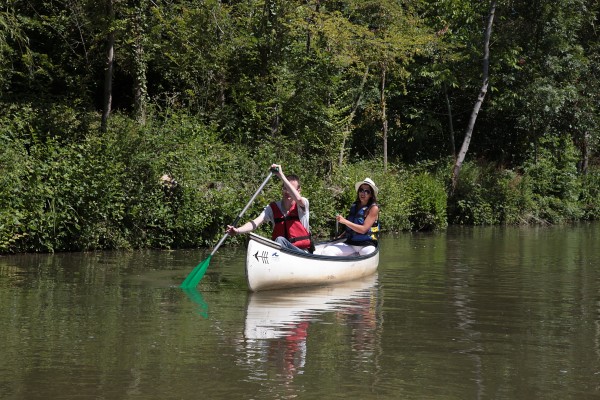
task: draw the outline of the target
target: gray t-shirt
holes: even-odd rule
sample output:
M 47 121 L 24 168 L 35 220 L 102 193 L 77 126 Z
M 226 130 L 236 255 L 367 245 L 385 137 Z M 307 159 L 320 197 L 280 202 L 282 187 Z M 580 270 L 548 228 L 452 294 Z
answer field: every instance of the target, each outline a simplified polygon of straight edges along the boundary
M 306 230 L 310 232 L 309 223 L 309 203 L 308 198 L 302 197 L 305 207 L 304 209 L 298 205 L 297 206 L 299 219 L 302 224 Z M 274 217 L 273 212 L 270 206 L 271 205 L 267 205 L 263 211 L 265 221 L 271 222 L 271 224 L 274 224 Z M 281 200 L 275 202 L 281 211 L 283 209 Z

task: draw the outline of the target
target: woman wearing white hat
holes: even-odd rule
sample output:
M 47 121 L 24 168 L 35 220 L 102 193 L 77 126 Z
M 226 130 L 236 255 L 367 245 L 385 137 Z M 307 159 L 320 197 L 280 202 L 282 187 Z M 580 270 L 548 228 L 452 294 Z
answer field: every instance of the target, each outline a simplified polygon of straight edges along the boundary
M 378 193 L 378 189 L 374 182 L 369 178 L 365 178 L 364 180 L 356 183 L 355 188 L 357 195 L 356 201 L 352 205 L 347 219 L 340 215 L 336 215 L 336 220 L 340 223 L 346 225 L 345 237 L 347 238 L 345 242 L 329 245 L 322 250 L 321 254 L 325 255 L 342 256 L 350 255 L 357 253 L 361 255 L 365 255 L 371 253 L 376 250 L 379 231 L 379 224 L 378 220 L 379 208 L 376 202 L 376 197 Z

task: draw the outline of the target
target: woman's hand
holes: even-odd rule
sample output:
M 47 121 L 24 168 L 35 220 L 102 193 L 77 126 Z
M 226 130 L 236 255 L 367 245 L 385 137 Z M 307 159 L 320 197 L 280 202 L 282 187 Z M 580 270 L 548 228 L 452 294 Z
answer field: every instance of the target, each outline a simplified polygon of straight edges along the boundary
M 349 221 L 341 215 L 337 215 L 336 218 L 337 222 L 341 223 L 342 224 L 347 225 L 347 224 Z
M 340 215 L 336 215 L 336 220 L 340 223 L 346 225 L 347 227 L 360 234 L 364 234 L 369 231 L 369 230 L 377 220 L 379 212 L 379 208 L 377 205 L 373 205 L 368 212 L 363 225 L 361 225 L 351 222 L 345 218 Z

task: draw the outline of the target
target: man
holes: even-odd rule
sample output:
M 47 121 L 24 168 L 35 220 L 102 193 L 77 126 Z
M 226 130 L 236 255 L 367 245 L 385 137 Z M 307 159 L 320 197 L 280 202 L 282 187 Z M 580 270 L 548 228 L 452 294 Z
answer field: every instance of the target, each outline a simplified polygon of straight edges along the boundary
M 281 166 L 277 164 L 272 164 L 270 168 L 281 180 L 283 184 L 282 189 L 282 199 L 278 201 L 270 203 L 262 212 L 259 216 L 252 220 L 237 228 L 230 225 L 227 226 L 227 234 L 232 235 L 241 234 L 250 232 L 256 229 L 266 221 L 273 223 L 273 228 L 272 239 L 282 246 L 296 251 L 311 252 L 313 248 L 309 230 L 309 203 L 308 199 L 299 195 L 301 191 L 299 177 L 295 175 L 285 176 Z

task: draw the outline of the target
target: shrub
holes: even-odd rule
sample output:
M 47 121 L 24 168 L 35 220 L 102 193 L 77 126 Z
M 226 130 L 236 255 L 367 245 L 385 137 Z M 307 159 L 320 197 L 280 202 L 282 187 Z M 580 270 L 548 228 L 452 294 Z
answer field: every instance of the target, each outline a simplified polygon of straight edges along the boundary
M 23 211 L 23 203 L 24 179 L 26 178 L 30 163 L 25 147 L 20 140 L 14 140 L 10 139 L 6 136 L 0 136 L 0 146 L 3 150 L 0 153 L 0 186 L 0 253 L 12 252 L 18 250 L 18 244 L 23 238 L 24 232 L 19 228 L 23 223 L 24 218 Z
M 552 223 L 557 223 L 566 220 L 572 221 L 581 218 L 582 211 L 577 203 L 580 191 L 580 182 L 577 171 L 578 152 L 568 135 L 543 137 L 536 148 L 532 149 L 524 166 L 524 176 L 532 194 L 532 200 L 536 206 L 534 213 L 538 219 Z
M 448 212 L 451 223 L 457 224 L 476 225 L 491 225 L 499 222 L 499 216 L 494 209 L 491 195 L 496 189 L 494 186 L 490 166 L 481 167 L 471 162 L 466 162 L 462 166 L 457 187 L 455 189 L 450 200 Z
M 421 172 L 410 177 L 407 183 L 406 192 L 409 199 L 409 219 L 411 226 L 411 230 L 416 231 L 445 229 L 447 226 L 447 218 L 446 214 L 447 202 L 447 195 L 443 184 L 428 172 Z
M 531 190 L 524 179 L 522 175 L 510 170 L 501 170 L 497 172 L 496 181 L 496 186 L 489 189 L 496 194 L 495 208 L 499 211 L 499 222 L 509 225 L 516 225 L 529 223 L 531 219 L 531 212 L 534 208 Z
M 410 229 L 409 214 L 409 202 L 405 194 L 404 177 L 406 173 L 402 171 L 391 171 L 387 173 L 383 172 L 381 164 L 376 161 L 360 161 L 353 164 L 346 165 L 343 170 L 334 172 L 330 182 L 326 183 L 327 189 L 323 194 L 322 198 L 331 200 L 324 200 L 329 210 L 328 219 L 331 231 L 335 230 L 335 221 L 333 217 L 337 214 L 347 215 L 351 204 L 356 200 L 355 184 L 368 177 L 372 179 L 378 187 L 379 191 L 377 201 L 380 207 L 379 219 L 382 232 L 396 232 Z
M 586 175 L 580 177 L 581 191 L 579 201 L 582 211 L 582 218 L 586 220 L 600 220 L 600 169 L 596 167 L 597 168 L 591 168 Z

